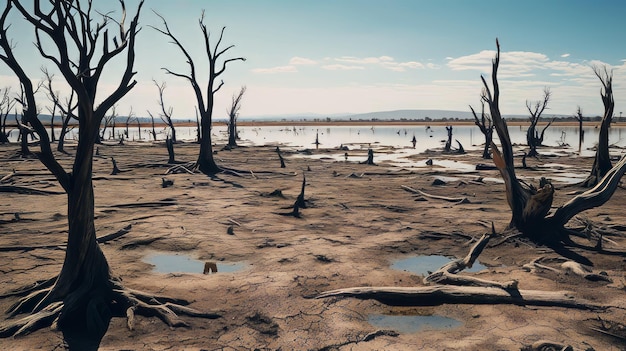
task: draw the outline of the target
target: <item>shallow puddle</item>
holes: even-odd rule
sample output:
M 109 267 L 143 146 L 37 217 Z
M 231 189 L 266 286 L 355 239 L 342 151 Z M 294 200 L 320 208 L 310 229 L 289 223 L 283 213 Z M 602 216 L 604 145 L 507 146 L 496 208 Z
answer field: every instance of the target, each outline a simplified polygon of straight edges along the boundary
M 424 316 L 389 315 L 384 315 L 374 314 L 368 316 L 368 322 L 377 328 L 386 329 L 391 329 L 399 333 L 408 334 L 426 330 L 435 330 L 450 329 L 458 327 L 462 325 L 462 322 L 455 319 L 436 315 Z
M 201 261 L 184 254 L 158 253 L 154 253 L 147 256 L 144 261 L 155 266 L 153 271 L 157 273 L 198 273 L 202 274 L 223 273 L 232 273 L 244 269 L 247 265 L 242 262 Z
M 440 255 L 420 255 L 409 257 L 395 261 L 391 266 L 392 269 L 401 270 L 425 276 L 437 270 L 446 264 L 456 259 Z M 477 272 L 488 268 L 476 261 L 472 267 L 473 268 L 465 269 L 464 272 Z

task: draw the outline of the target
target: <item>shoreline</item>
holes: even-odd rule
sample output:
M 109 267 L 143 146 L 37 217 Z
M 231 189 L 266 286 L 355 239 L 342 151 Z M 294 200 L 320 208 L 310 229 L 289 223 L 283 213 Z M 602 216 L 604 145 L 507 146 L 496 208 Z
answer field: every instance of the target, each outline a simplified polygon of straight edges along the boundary
M 468 126 L 476 125 L 473 120 L 435 121 L 412 120 L 410 121 L 385 121 L 381 120 L 375 121 L 367 121 L 363 120 L 355 121 L 334 121 L 241 121 L 236 124 L 240 127 L 289 126 L 318 126 L 322 127 L 329 126 L 354 126 L 356 127 L 369 126 Z M 557 121 L 552 122 L 551 126 L 562 126 L 577 127 L 579 122 L 573 121 Z M 528 126 L 529 122 L 521 120 L 510 120 L 506 122 L 508 126 Z M 175 122 L 175 127 L 196 127 L 196 122 Z M 591 126 L 596 127 L 600 125 L 601 121 L 583 121 L 583 127 L 587 127 Z M 611 122 L 611 127 L 626 127 L 626 122 Z M 212 125 L 222 127 L 227 126 L 226 122 L 222 120 L 220 121 L 213 121 Z M 148 130 L 152 128 L 152 124 L 145 124 L 140 127 L 144 130 Z M 164 128 L 168 125 L 162 123 L 155 123 L 155 128 Z M 539 121 L 538 126 L 542 127 L 547 125 L 548 121 Z M 6 128 L 17 128 L 17 125 L 7 124 Z M 137 129 L 136 124 L 129 127 L 129 129 Z M 55 123 L 54 128 L 61 128 L 61 125 Z M 125 130 L 125 127 L 117 127 L 117 129 Z M 51 127 L 45 124 L 46 128 Z

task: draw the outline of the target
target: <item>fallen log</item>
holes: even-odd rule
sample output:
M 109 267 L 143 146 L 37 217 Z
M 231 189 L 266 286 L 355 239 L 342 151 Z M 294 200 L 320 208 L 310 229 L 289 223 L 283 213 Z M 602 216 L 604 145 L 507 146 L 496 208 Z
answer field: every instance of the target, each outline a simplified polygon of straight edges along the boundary
M 504 289 L 493 287 L 478 287 L 466 286 L 438 285 L 436 286 L 406 287 L 357 287 L 333 290 L 321 293 L 315 298 L 342 297 L 351 297 L 361 299 L 373 299 L 390 306 L 435 306 L 452 303 L 461 304 L 505 304 L 560 307 L 591 310 L 603 310 L 610 307 L 587 300 L 575 298 L 570 291 L 551 291 Z

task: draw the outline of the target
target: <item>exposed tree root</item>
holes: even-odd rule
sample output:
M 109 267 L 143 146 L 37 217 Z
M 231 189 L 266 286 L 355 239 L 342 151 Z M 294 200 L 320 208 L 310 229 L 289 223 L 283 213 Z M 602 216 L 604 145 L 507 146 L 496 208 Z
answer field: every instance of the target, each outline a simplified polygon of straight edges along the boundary
M 188 307 L 189 302 L 185 300 L 155 295 L 131 289 L 124 288 L 118 280 L 112 279 L 109 282 L 112 287 L 109 304 L 114 316 L 127 318 L 127 327 L 132 331 L 135 326 L 135 315 L 150 317 L 155 316 L 171 327 L 190 327 L 187 323 L 180 318 L 181 315 L 211 319 L 221 318 L 221 314 L 214 312 L 204 312 Z M 50 326 L 56 329 L 59 317 L 66 308 L 64 301 L 54 301 L 45 306 L 39 306 L 51 289 L 56 277 L 12 292 L 6 293 L 0 297 L 4 297 L 28 294 L 8 309 L 9 319 L 0 323 L 0 337 L 5 337 L 25 335 L 40 328 Z M 88 309 L 97 307 L 87 306 L 87 312 L 91 322 L 99 317 L 92 314 L 98 313 Z M 25 313 L 29 315 L 15 319 L 12 318 Z

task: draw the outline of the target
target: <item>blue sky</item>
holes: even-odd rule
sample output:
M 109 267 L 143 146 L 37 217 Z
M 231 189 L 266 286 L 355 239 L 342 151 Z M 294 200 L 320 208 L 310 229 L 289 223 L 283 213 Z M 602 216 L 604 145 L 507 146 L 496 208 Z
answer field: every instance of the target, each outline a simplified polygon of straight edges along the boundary
M 216 97 L 215 118 L 224 118 L 232 96 L 243 85 L 247 86 L 240 113 L 241 117 L 295 115 L 305 113 L 328 115 L 406 109 L 443 109 L 467 111 L 469 103 L 478 108 L 482 88 L 480 74 L 489 75 L 497 36 L 503 52 L 500 73 L 502 114 L 526 114 L 526 100 L 533 102 L 542 98 L 544 88 L 549 87 L 553 94 L 547 113 L 571 115 L 579 105 L 585 115 L 602 115 L 603 109 L 599 94 L 601 85 L 589 66 L 606 64 L 614 70 L 614 92 L 617 116 L 626 100 L 626 3 L 619 0 L 584 1 L 580 0 L 503 1 L 443 0 L 432 1 L 410 0 L 319 0 L 315 1 L 259 0 L 146 0 L 140 21 L 142 29 L 138 37 L 136 66 L 138 85 L 119 103 L 118 112 L 123 115 L 132 107 L 137 115 L 146 116 L 146 109 L 158 114 L 158 92 L 151 79 L 166 83 L 165 100 L 174 110 L 174 118 L 193 119 L 195 102 L 191 88 L 186 81 L 164 73 L 162 67 L 185 73 L 187 69 L 183 56 L 166 38 L 148 26 L 162 26 L 152 10 L 164 15 L 173 31 L 191 53 L 201 74 L 206 62 L 198 20 L 202 9 L 206 10 L 205 22 L 215 41 L 224 25 L 223 45 L 235 45 L 224 57 L 246 57 L 246 61 L 231 62 L 222 76 L 225 84 Z M 20 56 L 36 81 L 42 77 L 38 67 L 53 65 L 37 56 L 32 44 L 32 32 L 15 12 L 10 18 L 10 31 Z M 0 86 L 15 84 L 10 71 L 0 66 Z M 103 83 L 103 91 L 114 84 L 120 75 L 112 68 Z M 98 8 L 120 11 L 112 1 L 94 0 Z M 127 6 L 130 13 L 134 13 L 137 2 L 128 0 Z M 58 80 L 57 85 L 62 94 L 66 90 Z

